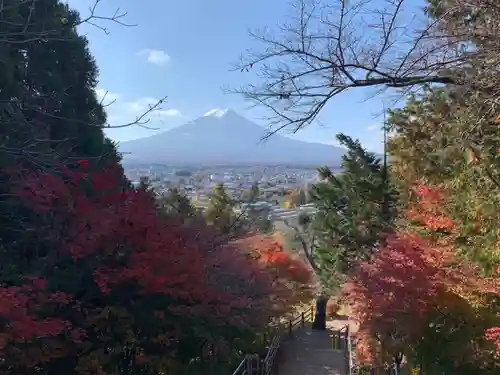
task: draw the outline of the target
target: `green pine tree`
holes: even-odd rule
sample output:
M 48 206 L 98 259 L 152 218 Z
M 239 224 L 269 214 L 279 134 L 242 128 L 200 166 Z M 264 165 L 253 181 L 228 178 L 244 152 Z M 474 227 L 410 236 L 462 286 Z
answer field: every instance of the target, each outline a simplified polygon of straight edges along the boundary
M 312 328 L 322 330 L 326 329 L 326 304 L 329 298 L 343 280 L 343 276 L 360 260 L 368 258 L 387 232 L 391 230 L 396 214 L 396 191 L 389 180 L 386 156 L 383 165 L 374 154 L 365 150 L 358 141 L 339 133 L 336 137 L 340 143 L 348 148 L 341 165 L 343 172 L 336 176 L 328 167 L 319 168 L 322 181 L 311 188 L 311 198 L 318 210 L 312 223 L 312 238 L 308 243 L 299 235 L 303 247 L 322 285 L 322 290 L 316 301 L 316 315 Z
M 254 229 L 260 232 L 265 233 L 269 233 L 273 232 L 274 228 L 273 222 L 270 218 L 271 211 L 269 206 L 261 206 L 257 207 L 250 205 L 246 208 L 245 217 L 248 222 L 249 230 Z
M 391 230 L 396 214 L 396 191 L 388 179 L 387 169 L 374 154 L 363 149 L 360 142 L 340 133 L 337 138 L 341 144 L 347 147 L 347 151 L 343 158 L 341 166 L 343 171 L 340 175 L 334 175 L 328 167 L 320 168 L 319 172 L 323 182 L 316 184 L 312 190 L 312 198 L 318 209 L 315 219 L 314 226 L 318 242 L 318 248 L 316 252 L 317 261 L 330 272 L 335 271 L 343 274 L 349 271 L 357 261 L 368 258 L 386 233 Z
M 152 190 L 151 181 L 149 177 L 147 176 L 142 176 L 139 178 L 139 182 L 138 189 L 139 189 L 147 191 L 151 191 Z
M 182 192 L 176 188 L 171 188 L 165 196 L 159 199 L 159 206 L 161 214 L 171 217 L 173 216 L 181 218 L 184 220 L 196 217 L 196 211 L 188 197 Z
M 11 187 L 9 177 L 2 172 L 7 167 L 46 169 L 54 167 L 54 159 L 70 164 L 80 159 L 86 159 L 94 167 L 110 162 L 117 163 L 120 159 L 113 142 L 106 138 L 103 132 L 106 122 L 106 113 L 95 92 L 98 76 L 97 66 L 89 51 L 87 39 L 76 30 L 80 21 L 79 14 L 64 2 L 56 0 L 19 1 L 5 0 L 2 4 L 0 28 L 0 59 L 2 67 L 0 71 L 0 116 L 2 124 L 0 129 L 0 210 L 4 214 L 0 215 L 0 248 L 5 243 L 6 259 L 20 267 L 18 271 L 22 273 L 22 269 L 31 267 L 37 253 L 43 253 L 41 239 L 46 231 L 42 217 L 33 214 L 10 194 Z M 40 250 L 33 251 L 34 243 Z M 124 184 L 128 183 L 123 176 Z
M 18 148 L 22 145 L 32 151 L 44 151 L 48 163 L 56 154 L 60 158 L 85 158 L 98 162 L 109 158 L 114 161 L 119 158 L 113 144 L 104 136 L 103 129 L 106 124 L 106 114 L 103 106 L 96 96 L 95 91 L 98 80 L 98 70 L 94 59 L 90 53 L 87 40 L 83 35 L 79 35 L 76 27 L 80 22 L 79 14 L 62 1 L 50 0 L 39 0 L 34 3 L 7 0 L 2 11 L 3 21 L 0 25 L 0 35 L 12 35 L 12 43 L 4 42 L 0 48 L 0 58 L 6 66 L 0 72 L 0 81 L 2 88 L 0 95 L 0 109 L 3 125 L 2 130 L 9 139 L 11 147 Z M 25 25 L 29 25 L 29 35 L 25 31 Z
M 257 183 L 254 183 L 250 188 L 242 192 L 242 201 L 247 203 L 251 202 L 255 202 L 259 197 L 260 195 L 260 191 Z
M 251 201 L 254 201 L 258 199 L 260 195 L 260 191 L 259 188 L 258 183 L 254 183 L 250 189 L 249 193 L 249 197 Z
M 208 224 L 213 226 L 225 233 L 230 232 L 235 222 L 234 207 L 235 203 L 227 193 L 222 182 L 214 186 L 212 194 L 210 196 L 210 204 L 205 213 L 205 218 Z

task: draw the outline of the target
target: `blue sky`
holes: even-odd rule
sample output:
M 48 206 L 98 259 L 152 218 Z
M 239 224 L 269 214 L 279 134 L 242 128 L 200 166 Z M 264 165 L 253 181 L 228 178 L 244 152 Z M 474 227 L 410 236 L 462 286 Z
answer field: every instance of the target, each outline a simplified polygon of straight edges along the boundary
M 232 65 L 246 49 L 262 48 L 249 34 L 247 30 L 267 26 L 272 28 L 286 20 L 285 16 L 290 13 L 290 3 L 286 0 L 253 0 L 249 1 L 227 0 L 184 0 L 180 1 L 158 0 L 133 1 L 129 0 L 102 0 L 97 9 L 97 15 L 110 16 L 119 8 L 129 14 L 121 20 L 138 26 L 132 27 L 123 26 L 107 21 L 98 21 L 99 25 L 108 28 L 108 35 L 98 28 L 85 24 L 80 30 L 89 37 L 91 50 L 96 59 L 100 72 L 98 93 L 108 92 L 105 102 L 116 99 L 107 109 L 110 125 L 118 125 L 132 121 L 147 105 L 164 96 L 169 96 L 160 113 L 155 113 L 148 125 L 160 130 L 149 130 L 135 126 L 107 131 L 113 140 L 121 141 L 144 137 L 177 126 L 202 115 L 213 108 L 231 108 L 259 124 L 266 125 L 261 119 L 263 113 L 258 110 L 247 111 L 248 105 L 241 96 L 224 93 L 222 87 L 238 87 L 243 83 L 248 82 L 249 76 L 244 73 L 230 71 Z M 321 115 L 321 123 L 312 124 L 293 136 L 302 140 L 325 143 L 334 143 L 335 134 L 340 131 L 360 139 L 366 148 L 377 151 L 381 151 L 381 135 L 380 128 L 383 97 L 371 98 L 372 91 L 354 90 L 332 101 Z M 69 0 L 70 5 L 79 10 L 84 17 L 95 0 Z

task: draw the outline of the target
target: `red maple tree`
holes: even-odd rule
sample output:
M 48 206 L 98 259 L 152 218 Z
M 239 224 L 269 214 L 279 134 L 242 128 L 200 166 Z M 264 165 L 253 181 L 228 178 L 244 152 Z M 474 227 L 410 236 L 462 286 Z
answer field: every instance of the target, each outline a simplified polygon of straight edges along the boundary
M 313 290 L 312 283 L 314 274 L 308 264 L 297 255 L 291 253 L 285 250 L 283 245 L 281 239 L 274 235 L 253 235 L 237 241 L 239 247 L 249 250 L 249 255 L 256 260 L 266 274 L 271 277 L 273 294 L 271 298 L 274 302 L 271 311 L 274 318 L 281 318 L 285 315 L 295 313 L 295 309 L 298 305 L 309 303 L 313 297 Z
M 454 224 L 442 206 L 444 191 L 440 188 L 421 185 L 414 188 L 418 199 L 412 205 L 407 215 L 417 226 L 418 233 L 412 229 L 391 234 L 370 260 L 360 263 L 344 286 L 344 290 L 347 294 L 354 316 L 360 323 L 359 332 L 358 351 L 361 359 L 368 362 L 401 359 L 401 354 L 407 352 L 409 348 L 422 344 L 424 330 L 430 331 L 428 325 L 432 316 L 459 316 L 457 324 L 463 324 L 466 319 L 472 326 L 485 323 L 476 318 L 468 301 L 479 301 L 485 293 L 496 293 L 499 284 L 494 279 L 481 277 L 478 268 L 467 261 L 458 257 L 454 245 L 456 233 Z M 472 336 L 461 343 L 455 343 L 452 356 L 464 360 L 483 355 L 476 352 L 480 346 L 481 337 Z M 494 340 L 493 331 L 488 331 L 489 339 Z M 440 236 L 435 236 L 436 232 L 441 232 Z M 432 332 L 438 337 L 440 332 Z M 422 227 L 428 231 L 421 231 Z
M 384 247 L 377 252 L 373 260 L 359 264 L 350 280 L 344 287 L 356 319 L 360 321 L 360 332 L 367 330 L 379 336 L 379 340 L 384 342 L 387 350 L 389 345 L 394 347 L 396 352 L 413 341 L 420 332 L 425 321 L 425 317 L 433 302 L 440 292 L 444 275 L 438 265 L 441 255 L 417 236 L 409 234 L 389 235 Z M 361 340 L 359 345 L 367 345 Z M 367 352 L 365 347 L 362 352 Z
M 485 335 L 486 339 L 494 343 L 495 347 L 495 355 L 497 360 L 500 361 L 500 327 L 493 327 L 486 330 Z M 500 297 L 500 281 L 498 277 L 500 274 L 500 267 L 497 267 L 496 272 L 497 277 L 489 283 L 489 290 L 493 292 L 497 297 Z M 497 364 L 500 365 L 500 363 Z
M 487 330 L 486 330 L 485 334 L 486 338 L 494 343 L 496 347 L 496 353 L 495 353 L 497 358 L 500 359 L 500 327 L 494 327 Z
M 112 165 L 102 170 L 93 170 L 89 162 L 81 161 L 77 167 L 70 168 L 57 163 L 58 173 L 26 172 L 11 172 L 17 197 L 38 214 L 38 222 L 45 235 L 44 246 L 50 249 L 39 261 L 38 274 L 28 275 L 29 283 L 21 286 L 7 286 L 0 289 L 2 304 L 0 316 L 8 322 L 0 331 L 0 343 L 6 365 L 21 366 L 9 360 L 21 341 L 35 343 L 50 336 L 58 341 L 63 337 L 67 350 L 54 350 L 60 356 L 86 353 L 90 359 L 97 350 L 96 345 L 109 346 L 109 327 L 111 315 L 127 317 L 135 323 L 120 334 L 123 340 L 131 340 L 140 351 L 141 362 L 164 363 L 152 359 L 159 354 L 150 348 L 153 342 L 172 351 L 171 356 L 180 355 L 178 343 L 184 340 L 226 340 L 232 336 L 224 336 L 228 326 L 239 331 L 250 331 L 263 326 L 268 321 L 270 308 L 274 302 L 268 296 L 276 294 L 274 276 L 268 269 L 234 244 L 220 239 L 203 224 L 186 226 L 179 220 L 161 218 L 157 213 L 154 198 L 145 190 L 124 187 L 118 165 Z M 57 272 L 71 268 L 82 275 L 68 287 Z M 31 359 L 25 358 L 27 364 L 32 366 L 53 360 L 53 356 L 39 350 Z M 97 371 L 95 365 L 83 365 L 78 360 L 78 371 Z M 139 326 L 155 323 L 157 330 L 150 334 L 151 329 Z M 59 308 L 49 308 L 51 304 L 65 305 L 64 315 Z M 122 347 L 127 343 L 118 341 L 117 347 Z

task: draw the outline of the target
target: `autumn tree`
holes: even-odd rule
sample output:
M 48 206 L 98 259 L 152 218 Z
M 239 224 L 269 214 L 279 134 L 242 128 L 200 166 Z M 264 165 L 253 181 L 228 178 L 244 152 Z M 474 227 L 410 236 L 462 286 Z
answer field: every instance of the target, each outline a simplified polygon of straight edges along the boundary
M 251 255 L 255 257 L 265 268 L 269 274 L 273 275 L 274 295 L 269 297 L 275 302 L 272 310 L 276 321 L 296 313 L 296 308 L 301 305 L 308 304 L 313 296 L 313 273 L 311 268 L 306 261 L 295 254 L 288 252 L 284 247 L 281 240 L 277 236 L 271 235 L 258 235 L 247 237 L 237 242 L 240 247 L 249 250 Z
M 438 264 L 432 264 L 439 259 L 439 254 L 434 254 L 418 237 L 404 236 L 396 237 L 391 235 L 387 239 L 383 248 L 374 255 L 374 260 L 361 262 L 352 278 L 345 286 L 354 316 L 360 321 L 358 349 L 360 360 L 365 360 L 371 362 L 385 358 L 374 358 L 378 351 L 368 339 L 374 338 L 383 351 L 390 354 L 389 363 L 393 361 L 399 366 L 407 349 L 419 339 L 425 323 L 426 315 L 431 307 L 432 302 L 441 291 L 442 284 L 442 271 Z
M 290 202 L 292 206 L 296 207 L 301 206 L 306 204 L 307 202 L 306 192 L 302 188 L 298 188 L 293 191 L 290 195 Z
M 495 71 L 497 42 L 493 35 L 497 26 L 494 21 L 499 15 L 498 8 L 491 2 L 477 1 L 467 2 L 453 1 L 449 2 L 432 2 L 429 13 L 438 19 L 446 13 L 441 26 L 446 34 L 464 40 L 472 41 L 474 65 L 462 73 L 466 83 L 472 87 L 458 87 L 451 85 L 439 88 L 428 87 L 418 95 L 411 95 L 403 108 L 391 111 L 388 124 L 394 135 L 389 144 L 393 160 L 394 171 L 402 190 L 406 189 L 407 195 L 404 200 L 414 203 L 417 198 L 413 186 L 419 183 L 439 185 L 444 195 L 440 202 L 441 218 L 443 211 L 454 224 L 454 233 L 450 234 L 449 229 L 441 230 L 440 236 L 446 236 L 458 255 L 464 256 L 479 265 L 483 273 L 498 280 L 499 253 L 498 248 L 498 217 L 496 208 L 499 199 L 498 152 L 500 145 L 496 120 L 498 110 L 495 103 L 496 94 L 491 88 L 495 86 L 497 78 Z M 479 305 L 483 307 L 478 316 L 487 319 L 490 315 L 498 316 L 499 306 L 498 298 L 488 298 Z M 429 342 L 437 340 L 433 333 L 429 333 Z M 468 330 L 463 327 L 459 331 L 463 338 Z M 431 222 L 433 226 L 443 220 L 434 218 Z M 420 214 L 412 219 L 422 219 Z
M 18 205 L 10 193 L 11 186 L 10 175 L 5 173 L 5 169 L 17 165 L 34 170 L 47 170 L 53 167 L 56 159 L 74 167 L 78 159 L 82 158 L 94 165 L 119 162 L 120 158 L 114 143 L 105 136 L 103 128 L 109 127 L 104 107 L 111 101 L 102 102 L 96 95 L 98 70 L 95 61 L 89 51 L 87 39 L 77 31 L 79 26 L 86 22 L 100 28 L 107 22 L 125 24 L 124 13 L 119 12 L 109 15 L 100 12 L 98 1 L 90 8 L 88 15 L 80 15 L 65 2 L 54 0 L 20 1 L 6 0 L 1 5 L 0 40 L 0 59 L 2 63 L 0 78 L 2 89 L 0 94 L 0 256 L 3 261 L 6 252 L 18 247 L 17 255 L 40 251 L 38 237 L 43 234 L 44 228 L 30 230 L 29 234 L 24 231 L 25 222 L 32 222 L 34 226 L 39 218 Z M 145 116 L 141 116 L 128 124 L 114 124 L 121 127 L 137 124 L 144 124 Z M 128 185 L 126 178 L 122 176 L 123 187 Z
M 487 329 L 486 334 L 486 338 L 491 341 L 495 343 L 495 354 L 498 359 L 500 359 L 500 327 L 493 327 L 495 328 L 491 328 Z
M 180 373 L 181 369 L 198 360 L 207 344 L 215 344 L 228 357 L 245 349 L 242 345 L 269 322 L 274 302 L 269 297 L 281 293 L 267 262 L 264 267 L 250 254 L 220 239 L 211 229 L 198 223 L 193 226 L 182 225 L 178 220 L 166 219 L 158 215 L 155 198 L 142 189 L 116 189 L 121 177 L 118 165 L 95 171 L 85 160 L 76 168 L 69 168 L 59 162 L 53 169 L 59 173 L 12 170 L 13 193 L 26 208 L 34 211 L 40 220 L 35 224 L 45 229 L 39 240 L 38 251 L 27 255 L 29 260 L 10 282 L 16 286 L 1 285 L 2 304 L 0 315 L 5 323 L 0 329 L 2 361 L 0 371 L 6 374 L 31 374 L 35 368 L 48 374 L 65 373 L 88 373 L 113 374 L 119 372 L 133 373 L 170 372 Z M 18 248 L 10 248 L 11 264 L 24 259 L 16 254 Z M 26 231 L 31 231 L 33 223 L 25 221 Z M 242 344 L 232 342 L 237 336 Z
M 498 319 L 493 310 L 486 314 L 485 310 L 498 292 L 496 280 L 482 277 L 477 267 L 460 257 L 453 247 L 454 242 L 450 237 L 456 236 L 455 225 L 441 205 L 444 197 L 442 188 L 420 185 L 414 188 L 414 194 L 418 198 L 408 211 L 408 218 L 414 226 L 407 231 L 391 234 L 371 259 L 359 263 L 344 287 L 355 316 L 360 322 L 359 352 L 368 361 L 387 361 L 400 365 L 403 354 L 410 363 L 418 366 L 427 371 L 448 374 L 475 372 L 489 374 L 495 366 L 495 361 L 484 334 L 485 330 Z M 440 348 L 439 352 L 434 351 L 437 344 Z
M 482 124 L 481 120 L 476 121 L 463 113 L 468 110 L 465 97 L 448 88 L 425 90 L 423 95 L 410 97 L 406 106 L 400 109 L 391 111 L 387 124 L 395 134 L 389 143 L 389 149 L 393 157 L 394 170 L 404 188 L 411 192 L 408 188 L 421 179 L 429 183 L 440 184 L 448 191 L 446 202 L 443 203 L 456 222 L 461 235 L 457 239 L 457 246 L 472 259 L 481 263 L 486 270 L 495 270 L 499 263 L 497 231 L 498 213 L 495 208 L 500 202 L 500 181 L 498 175 L 498 149 L 500 142 L 497 125 L 492 122 L 487 126 Z M 406 198 L 411 200 L 411 194 Z
M 493 285 L 498 284 L 498 259 L 497 214 L 493 207 L 499 196 L 495 176 L 496 170 L 494 148 L 498 145 L 494 123 L 489 127 L 491 131 L 486 139 L 481 134 L 485 127 L 476 133 L 473 127 L 469 127 L 471 117 L 463 115 L 467 105 L 464 96 L 449 88 L 426 90 L 420 97 L 412 96 L 405 107 L 391 112 L 388 124 L 394 131 L 394 136 L 389 143 L 394 174 L 404 195 L 404 201 L 409 205 L 408 216 L 410 226 L 439 246 L 445 245 L 458 260 L 464 262 L 463 256 L 479 266 L 483 275 L 490 275 Z M 472 293 L 461 295 L 451 294 L 442 299 L 438 311 L 431 311 L 415 351 L 426 364 L 426 369 L 446 373 L 488 373 L 493 366 L 491 356 L 494 349 L 488 347 L 484 341 L 485 336 L 494 342 L 494 328 L 499 316 L 498 287 L 477 287 L 477 291 L 489 291 L 479 298 Z M 433 349 L 438 342 L 442 349 L 437 354 Z M 467 343 L 474 342 L 475 348 L 471 348 Z M 452 358 L 461 358 L 456 364 Z M 490 147 L 492 152 L 483 152 Z M 476 126 L 481 127 L 480 119 Z
M 500 143 L 497 120 L 498 111 L 495 89 L 498 77 L 496 73 L 498 44 L 495 34 L 500 13 L 496 4 L 481 0 L 468 2 L 458 1 L 431 1 L 428 10 L 429 14 L 439 21 L 439 26 L 448 40 L 466 41 L 471 48 L 468 52 L 469 67 L 459 71 L 465 84 L 460 86 L 448 85 L 440 88 L 428 87 L 418 95 L 411 95 L 403 108 L 391 111 L 388 123 L 394 135 L 389 145 L 393 160 L 394 172 L 401 185 L 408 193 L 405 200 L 414 203 L 416 198 L 412 186 L 419 183 L 439 185 L 442 191 L 446 193 L 440 203 L 440 208 L 454 223 L 454 233 L 439 233 L 446 236 L 458 255 L 464 256 L 480 266 L 483 273 L 498 281 L 499 252 L 498 247 L 498 216 L 496 208 L 499 199 L 498 154 Z M 478 315 L 485 318 L 499 314 L 499 298 L 488 298 L 480 304 L 483 308 Z M 494 328 L 487 330 L 490 340 L 495 336 L 490 334 Z M 430 334 L 429 341 L 436 337 Z

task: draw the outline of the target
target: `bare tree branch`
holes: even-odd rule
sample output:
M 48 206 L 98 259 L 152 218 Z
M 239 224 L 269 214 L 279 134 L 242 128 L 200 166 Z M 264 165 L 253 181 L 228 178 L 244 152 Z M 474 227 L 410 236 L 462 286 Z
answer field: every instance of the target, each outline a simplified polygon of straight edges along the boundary
M 250 34 L 264 46 L 261 51 L 248 51 L 234 68 L 251 72 L 255 69 L 260 83 L 227 91 L 239 94 L 252 103 L 268 110 L 272 129 L 269 135 L 288 127 L 295 132 L 313 121 L 330 101 L 350 89 L 383 86 L 396 89 L 432 84 L 463 84 L 460 78 L 452 70 L 467 64 L 469 56 L 466 51 L 455 48 L 460 39 L 444 34 L 440 28 L 442 19 L 450 15 L 446 13 L 432 20 L 422 12 L 417 16 L 417 10 L 410 0 L 385 0 L 382 8 L 378 2 L 372 6 L 372 0 L 340 0 L 332 2 L 327 0 L 298 0 L 295 8 L 297 16 L 279 29 L 276 36 L 265 30 Z
M 12 3 L 0 2 L 0 26 L 4 26 L 0 32 L 0 44 L 18 44 L 45 43 L 49 41 L 65 41 L 70 42 L 74 39 L 70 37 L 63 37 L 64 33 L 61 33 L 61 27 L 68 27 L 73 29 L 84 24 L 88 24 L 97 28 L 109 35 L 109 31 L 100 23 L 105 22 L 111 22 L 122 26 L 131 27 L 136 26 L 125 21 L 125 17 L 129 14 L 127 12 L 123 12 L 118 8 L 111 15 L 104 15 L 99 13 L 99 6 L 104 0 L 94 0 L 93 5 L 89 7 L 88 12 L 85 16 L 76 18 L 72 24 L 67 24 L 71 21 L 62 17 L 60 21 L 61 25 L 53 28 L 49 28 L 44 24 L 33 20 L 32 14 L 38 5 L 40 0 L 22 0 Z M 149 106 L 145 111 L 134 119 L 123 124 L 119 124 L 113 125 L 107 124 L 103 127 L 108 129 L 117 128 L 123 128 L 136 125 L 147 129 L 158 130 L 147 125 L 150 121 L 149 115 L 156 111 L 161 110 L 161 106 L 165 102 L 166 96 L 154 104 Z M 38 101 L 37 106 L 31 105 L 21 98 L 14 98 L 10 99 L 14 107 L 21 106 L 25 109 L 34 110 L 40 112 Z M 27 16 L 13 19 L 7 17 L 13 13 L 24 6 L 29 6 L 29 12 Z M 54 113 L 50 114 L 46 111 L 42 115 L 54 118 L 58 118 Z M 79 119 L 70 119 L 82 124 L 84 122 Z M 43 100 L 43 94 L 39 93 L 39 101 Z M 90 123 L 88 123 L 89 126 L 103 126 Z M 108 107 L 113 103 L 109 103 L 104 107 Z
M 11 124 L 0 132 L 0 153 L 23 159 L 42 168 L 44 164 L 43 159 L 51 160 L 65 154 L 76 139 L 64 138 L 56 140 L 50 129 L 53 122 L 69 121 L 73 124 L 106 129 L 112 129 L 136 126 L 148 129 L 156 129 L 149 125 L 153 113 L 160 110 L 167 97 L 165 97 L 150 105 L 136 117 L 122 124 L 102 124 L 102 114 L 98 113 L 79 118 L 63 114 L 64 94 L 55 99 L 51 91 L 41 92 L 29 83 L 30 70 L 21 70 L 10 65 L 9 54 L 20 55 L 21 64 L 25 64 L 29 69 L 30 63 L 30 46 L 42 46 L 52 42 L 62 42 L 73 43 L 76 39 L 76 28 L 84 24 L 89 24 L 108 34 L 109 32 L 102 24 L 110 22 L 129 27 L 134 25 L 124 21 L 127 14 L 119 9 L 108 15 L 100 14 L 99 7 L 103 0 L 95 0 L 85 16 L 78 16 L 71 12 L 61 18 L 59 24 L 57 18 L 52 17 L 49 22 L 42 22 L 39 15 L 45 12 L 44 3 L 39 0 L 20 0 L 16 1 L 0 1 L 0 45 L 1 49 L 0 66 L 6 78 L 20 82 L 12 85 L 12 91 L 8 85 L 1 88 L 2 98 L 0 102 L 0 122 L 4 125 L 8 122 L 16 125 L 13 130 Z M 114 100 L 104 105 L 107 93 L 99 100 L 101 106 L 96 106 L 96 112 L 101 107 L 107 108 L 114 104 Z
M 302 249 L 307 260 L 317 275 L 319 273 L 320 269 L 315 261 L 313 256 L 314 238 L 312 240 L 309 245 L 302 235 L 297 227 L 291 224 L 285 218 L 284 222 L 288 227 L 294 230 L 294 234 L 296 239 L 301 243 Z
M 89 7 L 89 12 L 87 16 L 78 22 L 75 26 L 85 23 L 89 24 L 98 28 L 108 34 L 110 33 L 106 28 L 101 25 L 97 24 L 97 21 L 111 21 L 120 25 L 130 27 L 138 25 L 134 24 L 129 24 L 123 21 L 124 17 L 128 16 L 128 12 L 121 12 L 118 7 L 113 14 L 114 15 L 109 16 L 97 15 L 97 9 L 98 5 L 103 1 L 101 0 L 95 0 L 93 6 Z

